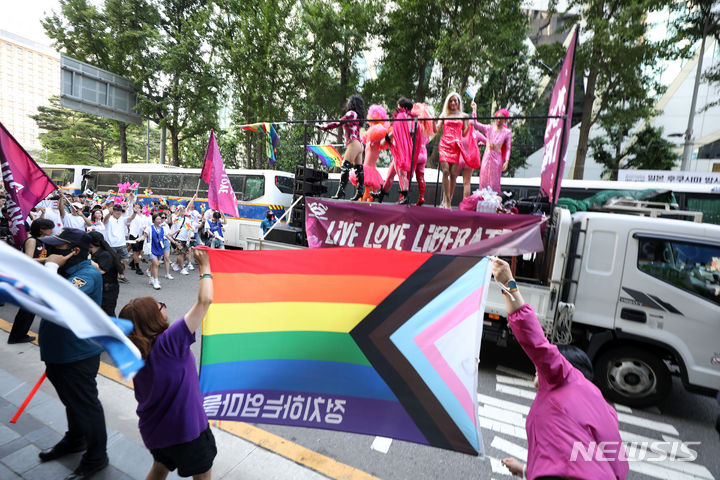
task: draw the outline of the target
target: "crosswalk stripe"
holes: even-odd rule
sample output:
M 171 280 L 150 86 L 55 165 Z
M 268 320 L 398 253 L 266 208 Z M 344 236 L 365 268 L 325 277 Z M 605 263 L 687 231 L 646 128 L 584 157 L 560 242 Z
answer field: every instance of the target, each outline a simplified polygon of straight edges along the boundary
M 501 422 L 490 418 L 479 416 L 479 424 L 481 428 L 489 430 L 518 438 L 522 440 L 527 440 L 525 429 L 523 428 Z
M 501 437 L 495 436 L 491 443 L 491 447 L 504 452 L 513 457 L 514 457 L 523 462 L 527 462 L 527 457 L 528 453 L 527 449 L 521 446 L 507 440 Z
M 534 400 L 536 395 L 535 392 L 533 392 L 510 386 L 502 384 L 496 384 L 496 391 L 523 398 Z
M 641 462 L 633 461 L 628 463 L 630 471 L 656 478 L 666 480 L 698 480 L 698 477 L 675 471 L 671 471 L 655 463 Z
M 513 402 L 482 394 L 478 394 L 477 397 L 478 401 L 483 403 L 487 405 L 491 405 L 526 415 L 530 412 L 530 407 L 528 406 Z
M 512 385 L 520 386 L 533 389 L 535 388 L 534 384 L 532 381 L 504 375 L 496 374 L 496 381 L 507 384 Z
M 371 449 L 378 451 L 384 454 L 387 454 L 392 443 L 392 439 L 385 437 L 376 436 L 373 441 L 371 445 Z
M 496 474 L 506 475 L 507 476 L 511 476 L 508 469 L 503 465 L 501 460 L 493 457 L 488 457 L 490 461 L 491 465 L 492 472 Z
M 624 423 L 656 431 L 673 435 L 679 435 L 677 429 L 672 425 L 647 419 L 624 413 L 618 412 L 618 422 Z
M 534 376 L 534 375 L 514 369 L 502 365 L 498 365 L 496 368 L 497 371 L 513 376 L 523 379 L 532 381 Z
M 632 409 L 631 408 L 621 404 L 615 403 L 613 405 L 615 408 L 617 412 L 630 413 L 632 413 Z
M 519 413 L 513 412 L 489 405 L 479 407 L 478 411 L 480 416 L 482 416 L 493 419 L 516 426 L 524 428 L 525 426 L 525 421 L 523 415 Z

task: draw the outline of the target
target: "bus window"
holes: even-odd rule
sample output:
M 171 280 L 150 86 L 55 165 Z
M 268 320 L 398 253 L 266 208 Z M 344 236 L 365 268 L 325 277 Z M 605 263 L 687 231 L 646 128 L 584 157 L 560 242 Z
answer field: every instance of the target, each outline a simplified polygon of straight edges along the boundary
M 292 194 L 294 186 L 294 177 L 287 177 L 276 175 L 275 178 L 275 184 L 281 193 Z
M 150 187 L 156 195 L 174 196 L 178 196 L 182 176 L 178 174 L 153 174 L 150 180 Z
M 265 176 L 247 176 L 245 186 L 244 195 L 244 199 L 248 201 L 256 199 L 264 195 L 265 187 Z
M 197 192 L 199 198 L 207 198 L 208 190 L 207 191 L 208 186 L 205 182 L 200 180 L 200 174 L 183 174 L 181 195 L 187 197 L 192 197 Z
M 128 182 L 132 184 L 136 182 L 139 184 L 138 189 L 139 194 L 146 188 L 148 188 L 150 179 L 150 175 L 143 173 L 130 173 L 122 173 L 120 176 L 120 181 L 117 183 L 123 183 Z M 117 184 L 114 186 L 117 187 Z
M 60 186 L 71 185 L 73 182 L 74 173 L 71 169 L 57 168 L 47 169 L 46 171 L 54 182 Z
M 245 200 L 244 192 L 246 176 L 244 175 L 229 175 L 231 186 L 236 196 L 237 200 L 241 201 Z

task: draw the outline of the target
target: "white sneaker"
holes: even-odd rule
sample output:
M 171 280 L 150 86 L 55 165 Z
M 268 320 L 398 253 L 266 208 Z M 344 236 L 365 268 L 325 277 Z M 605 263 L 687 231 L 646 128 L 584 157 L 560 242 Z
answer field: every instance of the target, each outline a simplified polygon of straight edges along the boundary
M 148 281 L 150 285 L 153 285 L 154 281 L 155 280 L 151 277 L 149 277 Z
M 193 267 L 192 263 L 189 263 L 187 267 L 188 270 L 193 271 L 194 269 L 194 265 Z
M 184 268 L 179 272 L 183 275 L 189 275 L 189 273 L 187 269 L 188 268 Z
M 149 268 L 148 268 L 146 272 L 146 275 L 149 277 L 151 277 L 151 272 Z
M 165 276 L 166 279 L 170 279 L 171 280 L 175 278 L 170 274 L 168 274 L 166 275 Z
M 153 279 L 153 280 L 152 284 L 154 289 L 158 290 L 161 289 L 161 286 L 158 279 Z
M 172 264 L 172 268 L 174 271 L 178 271 L 180 270 L 179 266 L 175 263 Z

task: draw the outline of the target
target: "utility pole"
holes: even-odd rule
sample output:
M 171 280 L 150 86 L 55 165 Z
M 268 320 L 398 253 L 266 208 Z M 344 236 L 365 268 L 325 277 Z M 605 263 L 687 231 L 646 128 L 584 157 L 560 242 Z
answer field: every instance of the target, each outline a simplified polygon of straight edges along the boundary
M 146 122 L 146 163 L 150 163 L 149 157 L 150 155 L 150 132 L 149 119 L 147 119 Z
M 685 139 L 682 157 L 681 171 L 687 171 L 690 169 L 690 162 L 692 158 L 693 146 L 693 126 L 696 108 L 697 97 L 702 74 L 702 70 L 706 36 L 709 26 L 709 16 L 707 16 L 704 23 L 703 30 L 703 34 L 701 42 L 692 98 L 691 102 L 687 128 L 685 134 Z

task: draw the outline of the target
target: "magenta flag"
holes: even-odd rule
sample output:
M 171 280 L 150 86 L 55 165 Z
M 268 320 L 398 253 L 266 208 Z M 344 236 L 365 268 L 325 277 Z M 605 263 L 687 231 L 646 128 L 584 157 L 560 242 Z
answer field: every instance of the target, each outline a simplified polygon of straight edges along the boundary
M 232 217 L 239 217 L 238 212 L 236 198 L 223 164 L 213 130 L 211 130 L 210 138 L 204 159 L 201 175 L 202 179 L 209 185 L 208 194 L 208 204 L 211 209 L 220 211 Z
M 574 63 L 578 32 L 576 28 L 554 87 L 549 110 L 549 116 L 567 116 L 564 120 L 560 118 L 549 118 L 544 136 L 545 147 L 541 170 L 541 194 L 549 197 L 551 203 L 556 203 L 559 196 L 565 164 L 565 156 L 571 127 L 574 93 L 574 80 L 575 76 Z
M 33 208 L 51 192 L 58 188 L 52 181 L 0 122 L 0 164 L 4 186 L 6 194 L 10 229 L 14 239 L 15 247 L 21 248 L 26 237 L 25 220 Z

